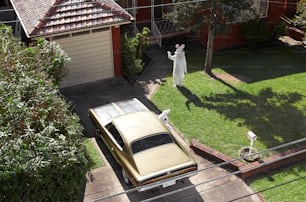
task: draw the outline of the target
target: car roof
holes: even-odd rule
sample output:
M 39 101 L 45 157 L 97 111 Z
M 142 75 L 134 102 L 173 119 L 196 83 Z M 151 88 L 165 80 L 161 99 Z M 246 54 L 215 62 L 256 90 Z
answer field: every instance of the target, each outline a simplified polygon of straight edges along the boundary
M 142 103 L 138 100 L 138 99 L 134 98 L 133 99 L 115 102 L 89 109 L 89 114 L 94 116 L 100 124 L 104 126 L 106 125 L 114 119 L 118 118 L 116 117 L 124 116 L 128 114 L 140 111 L 149 111 L 149 109 Z
M 120 132 L 125 139 L 128 144 L 129 144 L 135 140 L 141 138 L 152 135 L 152 134 L 169 133 L 168 129 L 166 127 L 162 122 L 157 116 L 157 115 L 150 111 L 141 111 L 143 112 L 138 112 L 127 114 L 123 116 L 118 117 L 113 120 L 113 123 Z

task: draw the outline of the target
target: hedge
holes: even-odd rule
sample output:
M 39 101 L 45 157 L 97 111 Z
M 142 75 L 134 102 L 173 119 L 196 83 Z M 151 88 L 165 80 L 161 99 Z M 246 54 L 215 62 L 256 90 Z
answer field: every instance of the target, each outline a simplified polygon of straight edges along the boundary
M 42 39 L 38 40 L 38 45 L 31 47 L 26 47 L 12 35 L 12 30 L 6 26 L 0 26 L 0 38 L 2 47 L 0 51 L 0 201 L 82 201 L 82 191 L 85 181 L 85 174 L 90 165 L 82 145 L 83 129 L 80 123 L 79 117 L 71 112 L 71 107 L 59 93 L 57 84 L 65 73 L 69 58 L 56 43 L 51 43 Z

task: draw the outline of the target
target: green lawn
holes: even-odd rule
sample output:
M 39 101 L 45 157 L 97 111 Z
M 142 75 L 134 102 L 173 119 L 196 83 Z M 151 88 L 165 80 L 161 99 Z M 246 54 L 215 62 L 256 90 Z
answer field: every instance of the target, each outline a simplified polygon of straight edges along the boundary
M 92 163 L 91 168 L 92 169 L 98 168 L 104 166 L 104 163 L 99 152 L 94 144 L 91 139 L 87 138 L 83 141 L 83 145 L 85 146 L 87 154 L 88 155 L 91 162 Z
M 193 138 L 197 139 L 202 143 L 237 159 L 240 148 L 250 145 L 246 135 L 250 129 L 257 135 L 257 141 L 253 144 L 257 150 L 261 150 L 306 137 L 306 60 L 305 51 L 283 45 L 274 46 L 250 51 L 238 50 L 214 56 L 213 62 L 214 72 L 219 74 L 224 73 L 245 79 L 241 82 L 236 82 L 229 80 L 214 79 L 203 73 L 204 56 L 203 52 L 189 51 L 186 46 L 186 54 L 188 66 L 188 73 L 185 78 L 183 87 L 179 88 L 173 87 L 173 82 L 170 75 L 164 84 L 159 89 L 152 99 L 153 103 L 161 110 L 171 108 L 169 118 L 174 125 L 189 141 Z
M 250 182 L 250 185 L 254 191 L 256 191 L 260 193 L 265 201 L 268 202 L 304 202 L 306 199 L 306 163 L 305 161 L 298 164 L 285 169 L 280 170 L 260 177 Z
M 230 80 L 214 79 L 203 73 L 204 56 L 203 52 L 189 51 L 186 46 L 186 54 L 189 73 L 185 76 L 184 87 L 178 88 L 173 87 L 173 82 L 170 75 L 151 100 L 161 110 L 171 108 L 169 118 L 177 130 L 189 140 L 195 138 L 202 143 L 234 158 L 238 158 L 240 149 L 250 144 L 246 134 L 250 130 L 257 134 L 257 139 L 253 146 L 259 151 L 288 142 L 306 137 L 306 50 L 300 52 L 297 48 L 279 45 L 250 51 L 237 50 L 214 56 L 213 63 L 214 68 L 213 72 L 219 76 L 223 74 L 229 74 L 242 79 L 241 83 Z M 306 161 L 300 163 L 254 180 L 249 184 L 253 189 L 260 192 L 266 202 L 299 202 L 305 201 L 306 179 Z

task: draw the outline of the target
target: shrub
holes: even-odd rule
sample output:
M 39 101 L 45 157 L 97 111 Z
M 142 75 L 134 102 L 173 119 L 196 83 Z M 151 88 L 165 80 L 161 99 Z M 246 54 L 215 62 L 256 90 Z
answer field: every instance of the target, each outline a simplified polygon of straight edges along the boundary
M 288 28 L 285 22 L 281 22 L 279 23 L 275 25 L 274 24 L 273 31 L 274 36 L 278 37 L 283 36 L 288 34 Z
M 126 78 L 134 80 L 137 75 L 143 71 L 143 65 L 144 67 L 143 58 L 143 53 L 145 49 L 147 46 L 147 38 L 150 31 L 148 27 L 144 27 L 141 33 L 137 33 L 135 37 L 131 38 L 128 37 L 126 32 L 123 38 L 122 54 L 123 58 L 123 73 Z
M 46 72 L 49 77 L 54 79 L 55 84 L 56 83 L 60 82 L 62 77 L 64 77 L 67 71 L 67 70 L 66 66 L 69 61 L 70 63 L 70 59 L 67 55 L 60 47 L 56 42 L 49 42 L 44 39 L 39 39 L 37 42 L 37 46 L 39 49 L 37 56 L 39 56 L 40 57 L 36 60 L 40 62 L 40 69 L 45 72 Z
M 259 19 L 253 19 L 255 20 L 251 20 L 244 23 L 242 23 L 241 28 L 242 34 L 247 44 L 252 46 L 266 41 L 270 38 L 270 32 L 267 24 L 261 20 Z
M 69 105 L 59 94 L 55 83 L 57 79 L 53 77 L 58 74 L 46 70 L 53 69 L 52 64 L 47 61 L 41 61 L 47 58 L 41 57 L 42 47 L 48 49 L 44 45 L 27 48 L 24 47 L 21 42 L 14 39 L 10 28 L 1 26 L 0 29 L 0 39 L 3 47 L 0 51 L 0 201 L 81 201 L 81 189 L 84 184 L 85 174 L 88 169 L 88 161 L 82 145 L 82 127 L 79 122 L 79 118 L 69 110 Z M 56 51 L 45 57 L 57 59 Z M 47 69 L 44 67 L 51 65 Z M 59 64 L 58 69 L 62 68 Z
M 304 30 L 306 30 L 306 0 L 299 0 L 297 3 L 296 12 L 295 17 L 294 15 L 293 21 L 295 25 L 296 26 L 301 29 Z

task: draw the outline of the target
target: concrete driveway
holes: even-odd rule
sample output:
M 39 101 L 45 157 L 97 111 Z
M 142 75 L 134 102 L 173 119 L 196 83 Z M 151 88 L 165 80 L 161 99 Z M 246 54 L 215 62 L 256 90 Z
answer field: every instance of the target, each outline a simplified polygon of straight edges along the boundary
M 165 73 L 169 72 L 169 64 L 166 57 L 165 51 L 153 46 L 149 51 L 152 55 L 153 61 L 136 86 L 129 85 L 124 79 L 120 78 L 101 81 L 79 86 L 75 86 L 70 88 L 62 89 L 61 93 L 67 97 L 74 105 L 74 110 L 80 117 L 85 130 L 84 133 L 89 137 L 93 137 L 93 141 L 98 147 L 102 157 L 106 163 L 106 166 L 91 171 L 91 179 L 87 182 L 84 195 L 84 201 L 142 201 L 188 201 L 192 202 L 203 201 L 219 202 L 226 201 L 235 201 L 254 202 L 261 201 L 259 197 L 238 177 L 221 168 L 216 166 L 211 162 L 197 155 L 188 147 L 188 143 L 175 131 L 173 131 L 184 145 L 190 150 L 197 162 L 201 171 L 196 175 L 165 189 L 158 188 L 140 193 L 136 191 L 129 191 L 133 187 L 128 187 L 122 180 L 120 168 L 99 138 L 94 138 L 94 127 L 89 118 L 87 112 L 89 108 L 117 101 L 129 99 L 135 97 L 142 101 L 148 108 L 157 113 L 164 109 L 158 109 L 148 100 L 158 84 L 162 80 Z

